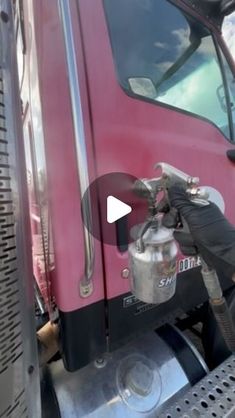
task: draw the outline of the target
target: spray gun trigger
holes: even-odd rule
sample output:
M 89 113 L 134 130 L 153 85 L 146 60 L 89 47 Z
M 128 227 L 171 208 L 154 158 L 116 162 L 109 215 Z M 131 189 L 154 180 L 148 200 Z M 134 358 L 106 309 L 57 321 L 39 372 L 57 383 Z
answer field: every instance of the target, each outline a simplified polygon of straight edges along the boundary
M 178 226 L 180 221 L 179 214 L 176 208 L 172 208 L 164 215 L 163 220 L 162 222 L 165 227 L 170 228 L 174 228 L 174 230 Z

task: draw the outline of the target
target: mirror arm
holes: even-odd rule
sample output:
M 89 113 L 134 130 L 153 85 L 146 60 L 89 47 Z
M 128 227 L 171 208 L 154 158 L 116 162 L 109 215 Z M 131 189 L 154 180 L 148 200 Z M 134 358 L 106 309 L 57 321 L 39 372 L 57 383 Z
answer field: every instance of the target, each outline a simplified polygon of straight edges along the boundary
M 189 46 L 177 60 L 164 74 L 160 80 L 155 85 L 156 91 L 160 86 L 161 84 L 170 78 L 173 74 L 177 72 L 199 47 L 201 43 L 201 39 L 197 39 L 192 43 Z
M 222 16 L 226 16 L 230 14 L 235 11 L 235 0 L 222 0 L 220 9 L 222 14 L 224 15 Z

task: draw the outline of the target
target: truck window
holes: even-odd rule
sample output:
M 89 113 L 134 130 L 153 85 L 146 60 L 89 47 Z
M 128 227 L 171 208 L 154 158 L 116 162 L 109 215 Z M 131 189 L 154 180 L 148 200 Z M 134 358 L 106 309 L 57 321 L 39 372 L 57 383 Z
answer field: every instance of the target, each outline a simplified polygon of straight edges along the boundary
M 160 104 L 176 108 L 210 120 L 219 128 L 228 139 L 232 139 L 230 134 L 227 103 L 222 75 L 213 37 L 207 28 L 167 0 L 104 0 L 104 4 L 106 13 L 115 65 L 119 82 L 127 94 L 140 99 L 144 99 L 156 104 Z
M 225 72 L 225 76 L 227 85 L 228 96 L 228 104 L 230 108 L 230 112 L 232 119 L 232 124 L 233 136 L 235 132 L 235 77 L 231 70 L 225 57 L 222 51 L 220 49 L 220 55 L 221 53 L 223 67 Z

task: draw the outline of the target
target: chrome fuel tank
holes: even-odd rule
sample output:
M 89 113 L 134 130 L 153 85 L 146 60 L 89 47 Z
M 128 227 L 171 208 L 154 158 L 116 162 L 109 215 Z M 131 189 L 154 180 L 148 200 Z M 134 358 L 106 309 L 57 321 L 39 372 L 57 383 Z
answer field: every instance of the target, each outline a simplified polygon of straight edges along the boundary
M 132 417 L 156 417 L 168 403 L 173 400 L 189 387 L 191 378 L 180 361 L 169 346 L 164 340 L 164 333 L 158 334 L 154 331 L 145 335 L 133 342 L 107 355 L 75 373 L 70 373 L 64 370 L 61 360 L 51 364 L 50 371 L 54 389 L 57 397 L 61 418 L 82 417 L 99 418 Z M 191 368 L 198 367 L 201 371 L 198 375 L 198 380 L 206 374 L 206 368 L 199 354 L 190 346 L 175 327 L 167 326 L 174 339 L 180 339 L 184 351 L 192 354 Z

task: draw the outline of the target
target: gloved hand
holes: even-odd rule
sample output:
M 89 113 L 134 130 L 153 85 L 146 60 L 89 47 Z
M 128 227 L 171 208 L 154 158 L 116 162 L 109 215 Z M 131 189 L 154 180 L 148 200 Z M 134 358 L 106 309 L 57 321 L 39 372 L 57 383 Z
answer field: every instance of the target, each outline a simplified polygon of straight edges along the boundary
M 223 272 L 230 278 L 235 272 L 235 229 L 227 220 L 216 205 L 213 202 L 206 206 L 200 206 L 192 202 L 183 188 L 175 184 L 168 192 L 170 202 L 172 209 L 163 217 L 163 224 L 168 227 L 173 225 L 169 225 L 169 219 L 172 224 L 172 215 L 176 217 L 176 209 L 179 216 L 187 222 L 190 233 L 179 232 L 180 229 L 174 233 L 175 239 L 179 242 L 181 250 L 185 255 L 193 255 L 200 254 L 209 266 Z

